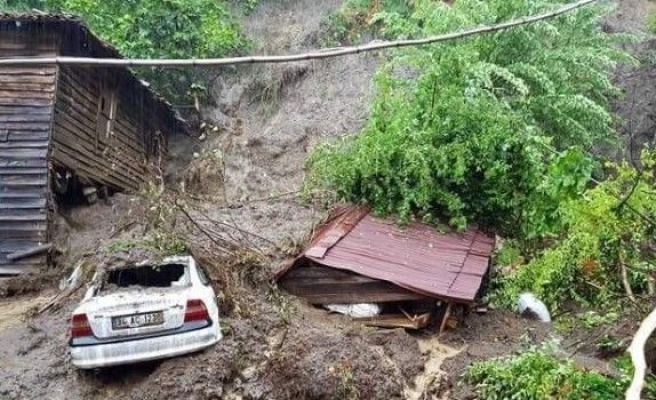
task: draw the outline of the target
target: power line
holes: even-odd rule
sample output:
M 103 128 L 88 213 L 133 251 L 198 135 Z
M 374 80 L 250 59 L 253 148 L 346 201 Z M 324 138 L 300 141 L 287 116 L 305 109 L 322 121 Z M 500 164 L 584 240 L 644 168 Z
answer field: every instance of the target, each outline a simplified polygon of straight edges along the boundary
M 292 55 L 256 56 L 231 57 L 227 58 L 189 59 L 126 59 L 59 56 L 51 57 L 34 57 L 0 58 L 0 65 L 37 65 L 60 64 L 98 66 L 152 66 L 165 67 L 188 66 L 218 66 L 244 64 L 275 63 L 284 63 L 338 57 L 385 49 L 424 45 L 468 37 L 475 35 L 499 31 L 548 19 L 570 12 L 593 3 L 599 0 L 582 0 L 549 12 L 532 16 L 527 16 L 496 24 L 481 26 L 474 28 L 418 39 L 372 42 L 366 45 L 321 49 L 305 53 Z

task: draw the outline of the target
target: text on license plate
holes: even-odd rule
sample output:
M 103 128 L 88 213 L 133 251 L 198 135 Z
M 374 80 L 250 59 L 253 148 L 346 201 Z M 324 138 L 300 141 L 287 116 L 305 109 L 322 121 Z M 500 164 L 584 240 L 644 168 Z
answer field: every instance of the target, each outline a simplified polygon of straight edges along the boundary
M 161 312 L 155 312 L 138 314 L 115 317 L 112 318 L 112 328 L 116 330 L 117 329 L 135 328 L 140 327 L 155 325 L 159 325 L 164 323 L 163 313 Z

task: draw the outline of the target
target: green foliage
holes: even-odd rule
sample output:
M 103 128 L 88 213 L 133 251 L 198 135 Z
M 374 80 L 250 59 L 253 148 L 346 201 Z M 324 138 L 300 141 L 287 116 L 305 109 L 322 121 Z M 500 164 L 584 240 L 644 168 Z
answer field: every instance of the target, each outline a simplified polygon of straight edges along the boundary
M 19 12 L 24 11 L 28 11 L 41 6 L 42 2 L 41 0 L 0 0 L 0 11 L 17 11 Z
M 561 216 L 556 212 L 562 202 L 580 196 L 594 166 L 588 154 L 590 149 L 601 141 L 613 141 L 614 116 L 608 111 L 609 99 L 618 94 L 607 73 L 617 60 L 630 60 L 615 45 L 620 38 L 601 31 L 598 22 L 603 9 L 593 7 L 582 9 L 566 16 L 493 34 L 404 50 L 376 76 L 377 94 L 368 124 L 359 135 L 321 146 L 312 154 L 307 189 L 332 188 L 344 200 L 370 203 L 379 214 L 397 214 L 402 221 L 417 216 L 429 221 L 444 218 L 459 228 L 472 221 L 489 225 L 508 236 L 529 239 L 539 238 L 562 229 Z M 385 10 L 384 21 L 398 20 L 394 27 L 409 36 L 427 36 L 510 19 L 554 8 L 560 2 L 548 0 L 527 2 L 520 0 L 501 1 L 459 0 L 450 6 L 430 0 L 416 0 L 409 15 Z
M 503 359 L 489 360 L 473 364 L 467 371 L 467 380 L 477 385 L 477 390 L 481 399 L 489 400 L 506 399 L 529 400 L 538 400 L 547 399 L 561 400 L 569 399 L 574 400 L 583 399 L 594 400 L 621 399 L 626 386 L 626 382 L 610 378 L 594 372 L 588 372 L 579 368 L 570 361 L 564 360 L 559 357 L 554 347 L 546 346 L 542 348 L 529 350 L 520 355 Z
M 239 0 L 239 3 L 246 13 L 247 14 L 248 14 L 254 11 L 258 4 L 258 0 Z
M 229 13 L 228 3 L 224 0 L 25 0 L 4 0 L 10 9 L 26 9 L 35 8 L 51 11 L 60 11 L 81 16 L 94 32 L 117 48 L 123 56 L 133 58 L 159 58 L 222 57 L 245 48 L 248 44 L 241 32 L 239 26 Z M 173 99 L 183 96 L 189 86 L 196 81 L 204 79 L 198 71 L 149 68 L 142 68 L 137 71 L 147 80 L 152 82 L 155 88 Z
M 652 34 L 656 34 L 656 10 L 652 9 L 649 13 L 646 24 L 647 24 L 647 28 Z
M 595 400 L 620 399 L 629 385 L 634 370 L 629 356 L 623 355 L 611 361 L 619 373 L 619 377 L 608 377 L 595 372 L 587 371 L 577 366 L 571 361 L 563 358 L 557 347 L 557 343 L 551 342 L 524 352 L 516 356 L 489 360 L 472 364 L 467 371 L 466 380 L 476 385 L 480 399 L 487 400 L 514 399 L 519 400 L 549 399 L 560 400 L 576 400 L 580 399 Z M 649 399 L 656 399 L 656 379 L 651 374 L 646 380 L 642 398 Z
M 342 6 L 330 15 L 324 25 L 324 29 L 328 34 L 328 42 L 334 44 L 340 44 L 360 42 L 363 35 L 372 36 L 378 36 L 388 39 L 407 37 L 407 32 L 412 30 L 412 26 L 408 25 L 406 21 L 412 9 L 412 3 L 404 0 L 381 0 L 377 1 L 367 0 L 347 0 Z M 376 4 L 380 5 L 381 9 L 375 9 Z
M 493 260 L 493 265 L 504 266 L 513 266 L 521 263 L 523 259 L 520 249 L 514 242 L 505 241 L 502 248 L 497 251 L 494 255 Z
M 608 166 L 613 177 L 586 191 L 582 197 L 563 204 L 557 211 L 561 217 L 563 225 L 563 236 L 551 247 L 545 250 L 527 264 L 503 279 L 493 297 L 495 301 L 511 308 L 520 292 L 528 290 L 533 292 L 553 310 L 569 299 L 581 302 L 602 304 L 610 298 L 622 296 L 625 290 L 622 286 L 620 266 L 624 265 L 628 271 L 628 282 L 635 294 L 647 293 L 647 275 L 654 270 L 654 255 L 651 249 L 656 239 L 656 227 L 651 221 L 656 220 L 655 184 L 653 172 L 656 165 L 656 153 L 646 150 L 642 153 L 642 166 L 639 170 L 625 163 Z

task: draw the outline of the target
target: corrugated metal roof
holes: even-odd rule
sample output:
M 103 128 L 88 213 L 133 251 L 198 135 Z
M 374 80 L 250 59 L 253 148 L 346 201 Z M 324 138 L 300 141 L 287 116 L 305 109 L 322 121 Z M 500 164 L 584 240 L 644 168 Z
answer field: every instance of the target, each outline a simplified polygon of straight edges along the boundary
M 79 36 L 93 44 L 84 49 L 78 49 L 83 53 L 89 53 L 88 56 L 92 57 L 123 58 L 118 50 L 111 44 L 101 39 L 92 32 L 83 20 L 76 16 L 63 13 L 42 13 L 38 12 L 28 13 L 14 13 L 0 12 L 0 24 L 10 24 L 14 23 L 33 24 L 40 26 L 46 26 L 63 27 L 69 30 L 73 30 L 77 31 Z M 135 86 L 142 87 L 145 91 L 152 102 L 161 108 L 162 112 L 166 114 L 177 127 L 185 132 L 189 132 L 189 125 L 173 107 L 168 101 L 150 87 L 151 86 L 139 78 L 128 68 L 120 67 L 128 73 L 135 82 Z M 90 49 L 94 49 L 93 53 Z
M 441 233 L 431 226 L 417 222 L 401 227 L 391 221 L 374 217 L 364 207 L 348 207 L 337 210 L 326 224 L 319 229 L 310 246 L 301 257 L 325 266 L 351 271 L 367 277 L 387 281 L 414 292 L 427 296 L 457 302 L 470 303 L 474 301 L 488 269 L 490 256 L 494 246 L 494 238 L 471 226 L 465 233 Z M 298 262 L 277 274 L 279 279 Z

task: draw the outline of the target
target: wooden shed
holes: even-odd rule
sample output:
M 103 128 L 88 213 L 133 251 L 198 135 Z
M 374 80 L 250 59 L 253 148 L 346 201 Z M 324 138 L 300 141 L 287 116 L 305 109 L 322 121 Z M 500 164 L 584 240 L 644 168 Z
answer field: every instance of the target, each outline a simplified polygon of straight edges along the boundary
M 417 327 L 428 320 L 411 317 L 411 308 L 426 310 L 425 306 L 440 301 L 448 305 L 445 321 L 452 304 L 473 305 L 480 296 L 488 275 L 490 257 L 494 247 L 494 238 L 473 226 L 464 232 L 440 232 L 433 227 L 415 221 L 402 228 L 393 221 L 374 217 L 367 207 L 347 206 L 334 211 L 326 223 L 318 227 L 310 244 L 302 254 L 275 275 L 275 279 L 281 288 L 316 305 L 321 305 L 374 303 L 382 306 L 387 314 L 366 322 L 377 325 Z
M 186 132 L 187 126 L 169 104 L 152 91 L 127 68 L 48 65 L 44 66 L 5 66 L 0 69 L 0 276 L 36 270 L 49 262 L 47 254 L 14 260 L 14 255 L 51 241 L 53 218 L 56 211 L 55 191 L 66 192 L 72 182 L 88 188 L 108 189 L 114 191 L 137 191 L 151 175 L 152 165 L 161 163 L 165 155 L 169 136 Z M 0 14 L 0 58 L 40 56 L 76 56 L 120 58 L 118 51 L 94 35 L 81 20 L 68 15 L 16 14 Z

